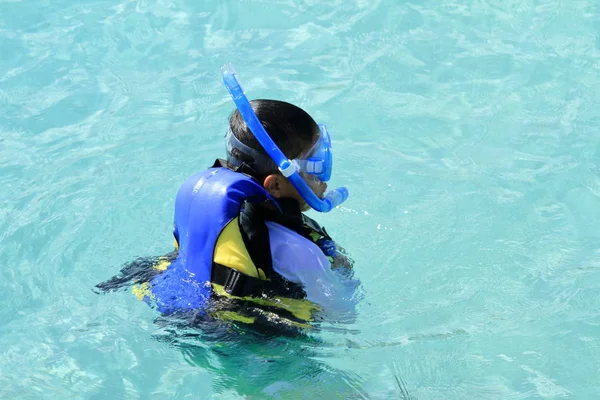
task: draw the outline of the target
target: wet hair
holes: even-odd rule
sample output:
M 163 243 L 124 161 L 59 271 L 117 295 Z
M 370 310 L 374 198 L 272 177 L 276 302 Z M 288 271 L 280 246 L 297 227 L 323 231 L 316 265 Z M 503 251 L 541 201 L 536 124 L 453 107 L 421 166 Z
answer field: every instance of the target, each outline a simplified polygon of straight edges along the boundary
M 256 99 L 250 102 L 251 106 L 267 133 L 287 158 L 292 159 L 299 156 L 310 147 L 319 133 L 319 127 L 312 117 L 301 108 L 286 102 L 275 100 Z M 234 136 L 242 143 L 251 148 L 256 150 L 267 158 L 269 157 L 244 121 L 237 108 L 229 117 L 229 127 Z M 250 165 L 259 164 L 259 160 L 254 160 L 252 156 L 245 153 L 234 147 L 231 151 L 232 156 Z M 261 176 L 265 176 L 269 173 L 278 172 L 273 162 L 273 171 L 257 171 Z

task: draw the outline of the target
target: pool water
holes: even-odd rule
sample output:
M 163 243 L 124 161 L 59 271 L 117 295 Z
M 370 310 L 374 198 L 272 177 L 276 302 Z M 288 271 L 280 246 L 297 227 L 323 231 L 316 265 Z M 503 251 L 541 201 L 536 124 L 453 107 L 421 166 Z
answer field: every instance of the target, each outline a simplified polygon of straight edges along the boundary
M 0 0 L 0 263 L 0 399 L 246 399 L 357 398 L 380 399 L 600 399 L 600 91 L 600 8 L 593 0 L 455 1 L 244 1 L 138 0 L 38 1 Z M 275 98 L 297 104 L 328 126 L 334 144 L 334 184 L 350 189 L 350 200 L 328 214 L 310 212 L 351 255 L 360 284 L 356 320 L 344 324 L 327 320 L 311 338 L 265 338 L 245 334 L 218 337 L 174 329 L 128 290 L 102 295 L 92 290 L 132 259 L 171 251 L 174 196 L 182 180 L 224 156 L 224 137 L 233 104 L 220 78 L 220 65 L 232 62 L 250 98 Z

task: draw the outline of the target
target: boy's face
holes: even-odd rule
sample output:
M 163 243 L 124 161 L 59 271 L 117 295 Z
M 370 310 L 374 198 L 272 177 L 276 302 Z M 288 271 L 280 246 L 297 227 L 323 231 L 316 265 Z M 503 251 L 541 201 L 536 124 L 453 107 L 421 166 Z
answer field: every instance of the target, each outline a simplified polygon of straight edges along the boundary
M 265 188 L 275 199 L 284 198 L 291 198 L 297 201 L 302 211 L 306 211 L 310 209 L 310 207 L 294 186 L 289 180 L 279 173 L 269 175 L 265 178 L 263 184 Z M 315 176 L 301 171 L 300 174 L 317 197 L 322 198 L 327 188 L 327 184 L 319 179 Z M 312 143 L 305 151 L 309 151 L 314 143 Z M 314 141 L 318 140 L 319 136 L 317 134 Z
M 318 198 L 323 198 L 323 195 L 327 188 L 327 184 L 321 181 L 313 175 L 300 172 L 300 173 L 308 185 Z M 311 208 L 297 190 L 291 182 L 286 178 L 284 178 L 285 184 L 285 189 L 287 193 L 287 197 L 295 199 L 298 203 L 302 211 L 307 211 Z

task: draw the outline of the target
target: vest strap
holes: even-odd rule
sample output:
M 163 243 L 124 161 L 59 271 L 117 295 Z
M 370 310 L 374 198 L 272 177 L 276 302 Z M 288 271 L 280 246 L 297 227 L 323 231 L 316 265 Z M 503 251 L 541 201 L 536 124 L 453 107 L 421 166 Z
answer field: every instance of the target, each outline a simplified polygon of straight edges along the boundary
M 270 279 L 264 280 L 246 275 L 232 268 L 217 263 L 213 263 L 211 283 L 223 286 L 225 292 L 232 296 L 241 297 L 259 297 L 263 295 L 272 296 L 279 296 L 294 299 L 301 299 L 305 298 L 306 294 L 303 288 L 299 285 L 288 281 L 284 278 L 277 274 L 272 275 Z
M 234 269 L 217 263 L 213 263 L 211 282 L 223 286 L 224 290 L 230 295 L 239 297 L 254 296 L 261 292 L 264 285 L 261 280 L 244 274 Z

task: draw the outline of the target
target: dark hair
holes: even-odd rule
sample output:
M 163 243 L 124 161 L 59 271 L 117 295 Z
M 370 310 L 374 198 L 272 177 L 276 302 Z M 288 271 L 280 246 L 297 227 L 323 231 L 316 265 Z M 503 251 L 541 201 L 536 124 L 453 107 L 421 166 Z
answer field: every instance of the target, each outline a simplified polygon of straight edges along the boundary
M 251 106 L 265 130 L 286 157 L 293 159 L 302 154 L 313 142 L 315 137 L 319 135 L 319 127 L 312 117 L 304 110 L 292 104 L 276 100 L 257 99 L 250 102 Z M 244 121 L 237 108 L 231 115 L 229 121 L 230 130 L 237 139 L 244 144 L 258 151 L 268 157 L 264 150 Z M 230 151 L 234 157 L 240 160 L 251 163 L 254 159 L 235 148 Z

